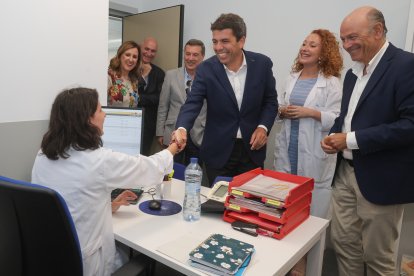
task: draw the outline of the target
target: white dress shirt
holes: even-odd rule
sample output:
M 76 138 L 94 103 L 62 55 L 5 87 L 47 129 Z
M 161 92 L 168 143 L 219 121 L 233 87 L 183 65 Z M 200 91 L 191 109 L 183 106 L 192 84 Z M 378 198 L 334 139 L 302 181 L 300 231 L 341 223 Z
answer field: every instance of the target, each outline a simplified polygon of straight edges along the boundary
M 225 70 L 228 78 L 235 94 L 239 110 L 240 110 L 244 92 L 246 78 L 247 72 L 247 64 L 246 62 L 244 52 L 243 55 L 243 59 L 241 67 L 235 72 L 231 70 L 223 64 Z M 237 133 L 237 138 L 242 138 L 241 131 L 239 127 Z
M 386 50 L 390 43 L 386 40 L 383 46 L 378 52 L 371 60 L 366 67 L 362 62 L 356 62 L 352 69 L 353 74 L 355 74 L 357 78 L 350 100 L 347 114 L 344 120 L 344 123 L 342 128 L 342 132 L 347 134 L 346 137 L 347 149 L 344 150 L 343 153 L 344 158 L 349 159 L 353 159 L 352 153 L 352 149 L 359 149 L 355 135 L 355 131 L 351 131 L 351 124 L 354 113 L 360 98 L 371 76 Z M 364 67 L 365 69 L 365 75 L 364 72 Z
M 239 110 L 240 110 L 243 98 L 247 73 L 247 65 L 244 53 L 243 54 L 243 59 L 241 67 L 235 72 L 226 67 L 223 63 L 225 70 L 228 78 L 235 94 Z M 240 127 L 237 132 L 237 134 L 236 138 L 242 138 Z M 263 125 L 259 125 L 258 127 L 264 128 L 266 132 L 268 131 L 267 127 Z

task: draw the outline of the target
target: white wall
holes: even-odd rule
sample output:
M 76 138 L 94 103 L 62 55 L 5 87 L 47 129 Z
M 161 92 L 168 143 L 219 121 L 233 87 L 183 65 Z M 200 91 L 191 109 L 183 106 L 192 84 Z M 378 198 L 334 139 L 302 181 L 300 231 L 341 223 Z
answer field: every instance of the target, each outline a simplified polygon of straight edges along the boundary
M 414 0 L 411 0 L 411 2 L 409 14 L 406 37 L 405 50 L 410 51 L 414 53 Z
M 40 147 L 41 138 L 47 127 L 51 105 L 57 93 L 65 88 L 77 86 L 83 86 L 95 88 L 99 91 L 101 103 L 106 103 L 106 80 L 108 29 L 108 2 L 99 0 L 18 0 L 4 0 L 1 5 L 0 28 L 1 45 L 0 102 L 0 175 L 25 180 L 30 180 L 30 173 L 36 153 Z
M 80 85 L 98 89 L 102 96 L 106 95 L 107 42 L 108 30 L 108 2 L 97 0 L 55 0 L 18 0 L 4 0 L 1 5 L 2 13 L 0 20 L 1 51 L 2 55 L 0 81 L 0 123 L 9 122 L 39 120 L 48 119 L 51 104 L 56 94 L 64 88 Z M 102 98 L 106 101 L 106 97 Z

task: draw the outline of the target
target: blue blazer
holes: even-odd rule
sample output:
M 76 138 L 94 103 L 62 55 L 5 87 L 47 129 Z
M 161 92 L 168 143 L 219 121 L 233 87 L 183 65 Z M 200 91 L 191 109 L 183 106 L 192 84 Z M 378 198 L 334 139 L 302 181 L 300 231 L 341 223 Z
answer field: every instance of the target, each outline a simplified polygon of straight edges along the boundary
M 351 128 L 355 133 L 359 149 L 353 151 L 354 166 L 357 182 L 364 197 L 372 203 L 384 205 L 391 204 L 400 204 L 414 202 L 414 139 L 414 54 L 398 49 L 390 43 L 387 49 L 369 80 L 357 105 L 351 124 Z M 344 79 L 342 103 L 340 116 L 336 120 L 331 132 L 342 132 L 343 121 L 346 116 L 351 95 L 357 79 L 350 69 Z M 338 163 L 342 159 L 338 156 Z
M 209 168 L 222 168 L 228 160 L 232 151 L 238 128 L 240 127 L 244 143 L 250 157 L 259 166 L 263 166 L 266 153 L 266 147 L 252 151 L 249 144 L 251 137 L 257 126 L 261 124 L 267 127 L 269 133 L 272 128 L 277 111 L 277 101 L 276 84 L 272 69 L 273 63 L 269 58 L 261 54 L 244 51 L 247 65 L 247 73 L 243 98 L 240 110 L 239 110 L 234 92 L 225 71 L 224 67 L 215 55 L 206 60 L 198 66 L 195 79 L 191 90 L 184 105 L 182 106 L 177 120 L 176 127 L 183 127 L 190 130 L 200 111 L 205 98 L 207 102 L 207 112 L 206 123 L 203 141 L 200 148 L 200 156 Z

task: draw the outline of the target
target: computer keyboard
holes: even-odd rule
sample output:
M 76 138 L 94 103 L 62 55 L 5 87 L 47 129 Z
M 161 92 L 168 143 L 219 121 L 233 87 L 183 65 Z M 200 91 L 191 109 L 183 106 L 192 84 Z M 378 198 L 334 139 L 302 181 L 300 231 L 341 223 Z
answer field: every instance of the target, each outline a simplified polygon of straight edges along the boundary
M 120 194 L 124 191 L 126 190 L 130 190 L 131 191 L 137 195 L 137 198 L 134 200 L 129 201 L 131 205 L 132 204 L 137 204 L 137 203 L 142 195 L 144 191 L 141 189 L 125 189 L 117 188 L 119 189 L 114 189 L 111 193 L 111 201 L 113 200 Z

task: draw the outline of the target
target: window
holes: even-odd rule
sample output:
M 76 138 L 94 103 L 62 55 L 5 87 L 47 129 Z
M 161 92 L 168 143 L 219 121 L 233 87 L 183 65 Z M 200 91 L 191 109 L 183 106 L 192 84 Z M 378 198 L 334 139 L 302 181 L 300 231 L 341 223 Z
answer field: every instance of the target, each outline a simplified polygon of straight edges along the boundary
M 108 48 L 108 65 L 110 60 L 110 59 L 115 56 L 117 51 L 119 47 L 122 43 L 122 18 L 119 17 L 109 16 L 109 21 Z

